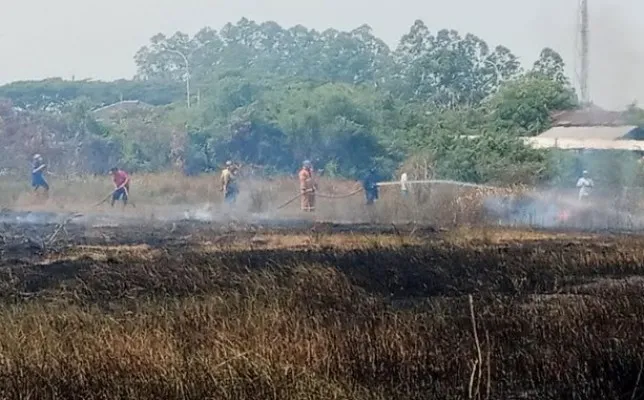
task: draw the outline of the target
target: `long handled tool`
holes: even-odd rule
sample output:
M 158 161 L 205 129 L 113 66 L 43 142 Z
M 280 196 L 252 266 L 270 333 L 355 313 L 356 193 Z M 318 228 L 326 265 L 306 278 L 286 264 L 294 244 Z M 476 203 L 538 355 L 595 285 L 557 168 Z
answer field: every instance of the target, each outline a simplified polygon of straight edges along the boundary
M 112 191 L 102 200 L 96 204 L 95 205 L 96 207 L 102 205 L 104 203 L 113 195 L 114 191 Z
M 132 202 L 130 201 L 129 197 L 129 193 L 127 189 L 123 186 L 124 187 L 117 188 L 110 192 L 105 198 L 95 205 L 96 206 L 98 206 L 106 202 L 114 193 L 122 188 L 125 190 L 125 193 L 128 198 L 128 204 L 132 205 L 132 207 L 136 208 L 136 205 Z
M 129 192 L 127 188 L 125 187 L 123 187 L 126 196 L 128 200 L 128 204 L 129 204 L 134 208 L 136 208 L 136 206 L 134 202 L 130 201 Z
M 353 196 L 362 191 L 364 188 L 359 188 L 349 193 L 342 195 L 331 195 L 318 193 L 317 196 L 322 198 L 333 199 L 341 199 Z M 287 201 L 276 208 L 276 210 L 280 210 L 293 202 L 302 196 L 315 190 L 312 189 L 308 189 L 295 196 Z

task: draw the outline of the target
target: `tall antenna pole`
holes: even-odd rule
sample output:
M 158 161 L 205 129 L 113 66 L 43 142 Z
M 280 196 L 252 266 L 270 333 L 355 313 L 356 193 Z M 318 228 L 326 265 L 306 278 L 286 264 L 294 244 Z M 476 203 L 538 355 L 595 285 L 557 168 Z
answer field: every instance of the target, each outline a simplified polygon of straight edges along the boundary
M 580 6 L 581 22 L 581 27 L 580 31 L 581 37 L 581 50 L 580 81 L 581 101 L 583 106 L 586 106 L 590 104 L 590 97 L 588 84 L 589 80 L 589 26 L 588 5 L 587 0 L 581 0 Z

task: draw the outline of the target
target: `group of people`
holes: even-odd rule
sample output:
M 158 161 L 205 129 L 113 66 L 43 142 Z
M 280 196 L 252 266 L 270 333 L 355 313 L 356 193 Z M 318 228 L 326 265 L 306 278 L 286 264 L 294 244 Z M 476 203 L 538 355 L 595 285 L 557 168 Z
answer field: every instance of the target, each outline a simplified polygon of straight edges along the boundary
M 316 194 L 318 187 L 314 174 L 313 167 L 311 161 L 307 160 L 303 162 L 302 167 L 298 173 L 301 199 L 301 210 L 307 212 L 314 212 L 316 205 Z M 238 193 L 238 188 L 235 180 L 237 168 L 228 160 L 221 176 L 222 190 L 224 193 L 224 198 L 227 203 L 234 203 Z M 381 180 L 378 175 L 376 168 L 371 168 L 364 177 L 361 182 L 365 197 L 365 204 L 369 206 L 373 205 L 379 197 L 379 184 Z M 589 176 L 588 171 L 583 171 L 582 175 L 579 179 L 576 186 L 579 190 L 579 201 L 587 201 L 594 186 L 594 182 Z M 402 172 L 400 179 L 400 188 L 402 197 L 407 197 L 409 193 L 409 182 L 407 172 Z
M 298 174 L 301 203 L 301 210 L 305 212 L 316 212 L 316 194 L 318 187 L 311 161 L 305 160 Z M 227 161 L 220 178 L 224 201 L 227 205 L 235 203 L 239 192 L 237 180 L 239 168 L 230 161 Z M 111 195 L 111 207 L 118 201 L 122 201 L 124 208 L 128 203 L 130 192 L 130 177 L 124 170 L 114 167 L 109 172 L 113 179 L 114 189 Z M 48 197 L 50 186 L 45 177 L 47 167 L 40 154 L 34 154 L 33 159 L 31 178 L 31 183 L 35 193 L 41 188 Z M 375 168 L 370 168 L 361 182 L 365 197 L 365 204 L 369 206 L 373 205 L 379 197 L 379 185 L 381 181 Z M 578 196 L 580 201 L 584 202 L 589 199 L 594 183 L 587 171 L 583 171 L 582 175 L 578 180 L 576 185 L 579 190 Z M 401 192 L 404 197 L 408 192 L 408 184 L 407 173 L 402 173 L 400 181 Z
M 111 206 L 114 206 L 116 201 L 123 201 L 124 208 L 128 203 L 130 187 L 130 176 L 124 171 L 116 167 L 112 167 L 109 172 L 111 174 L 115 188 L 111 195 Z M 50 187 L 45 177 L 46 169 L 47 165 L 45 164 L 41 155 L 36 153 L 33 157 L 31 179 L 32 187 L 36 193 L 41 187 L 46 196 L 48 196 Z
M 316 194 L 318 187 L 311 161 L 305 160 L 298 174 L 301 202 L 301 210 L 305 212 L 314 212 L 316 208 Z M 239 191 L 237 180 L 239 168 L 231 161 L 227 161 L 220 178 L 221 188 L 225 204 L 235 204 Z M 123 206 L 127 206 L 130 193 L 130 177 L 124 170 L 114 167 L 109 170 L 114 184 L 114 189 L 111 195 L 111 203 L 113 207 L 116 201 L 123 201 Z M 50 187 L 45 177 L 47 166 L 39 153 L 33 156 L 32 175 L 32 186 L 35 192 L 42 188 L 46 195 L 49 193 Z M 362 187 L 367 205 L 373 205 L 379 196 L 379 178 L 375 168 L 371 168 L 362 180 Z M 406 173 L 401 180 L 401 188 L 406 192 Z
M 308 160 L 304 161 L 301 169 L 298 174 L 300 186 L 301 198 L 301 210 L 307 212 L 311 212 L 315 211 L 315 195 L 318 188 L 317 184 L 314 178 L 312 163 Z M 365 196 L 366 205 L 372 206 L 379 197 L 379 187 L 378 185 L 380 181 L 376 168 L 370 168 L 362 180 L 362 186 Z
M 316 208 L 316 193 L 318 189 L 317 181 L 315 177 L 312 162 L 306 159 L 302 164 L 302 166 L 298 173 L 301 210 L 305 212 L 315 212 Z M 227 161 L 225 167 L 222 171 L 220 179 L 221 186 L 221 190 L 224 194 L 224 203 L 231 204 L 235 203 L 239 191 L 237 183 L 237 178 L 238 168 L 231 161 Z M 375 168 L 371 168 L 362 181 L 362 187 L 364 191 L 367 205 L 373 205 L 379 196 L 378 184 L 380 181 Z
M 308 160 L 304 162 L 302 167 L 298 174 L 300 184 L 301 206 L 302 211 L 311 212 L 315 211 L 315 196 L 318 188 L 313 171 L 312 163 Z M 239 168 L 231 161 L 227 161 L 220 177 L 221 190 L 226 204 L 235 204 L 239 191 L 237 180 Z

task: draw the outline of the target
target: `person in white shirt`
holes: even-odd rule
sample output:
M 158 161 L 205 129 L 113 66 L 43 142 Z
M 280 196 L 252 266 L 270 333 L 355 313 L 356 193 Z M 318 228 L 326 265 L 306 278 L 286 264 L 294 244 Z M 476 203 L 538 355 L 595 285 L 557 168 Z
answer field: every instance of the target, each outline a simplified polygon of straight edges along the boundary
M 407 180 L 408 182 L 408 177 L 406 172 L 403 172 L 400 179 L 401 191 L 401 192 L 403 196 L 407 196 L 408 192 L 408 187 Z
M 577 182 L 577 188 L 579 188 L 579 201 L 587 201 L 591 193 L 591 189 L 592 189 L 594 185 L 593 180 L 588 177 L 588 171 L 584 170 L 582 175 Z

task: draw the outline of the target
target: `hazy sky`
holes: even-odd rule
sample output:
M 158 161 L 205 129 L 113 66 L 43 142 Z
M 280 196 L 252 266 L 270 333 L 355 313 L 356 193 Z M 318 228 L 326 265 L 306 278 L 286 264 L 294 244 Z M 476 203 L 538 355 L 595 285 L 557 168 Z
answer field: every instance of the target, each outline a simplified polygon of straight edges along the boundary
M 549 46 L 560 52 L 568 63 L 570 76 L 574 76 L 576 14 L 579 0 L 108 0 L 30 0 L 10 1 L 3 1 L 0 13 L 0 84 L 16 80 L 40 79 L 52 76 L 103 79 L 130 78 L 135 72 L 133 54 L 157 32 L 171 34 L 178 30 L 192 34 L 206 25 L 218 29 L 227 22 L 236 22 L 243 16 L 258 21 L 273 20 L 287 27 L 298 24 L 321 30 L 331 27 L 348 31 L 366 22 L 392 47 L 417 19 L 422 19 L 434 32 L 444 27 L 476 34 L 492 45 L 503 44 L 520 56 L 524 64 L 531 64 L 542 47 Z M 616 109 L 638 98 L 644 104 L 644 46 L 638 44 L 644 36 L 644 26 L 637 24 L 636 15 L 644 15 L 644 0 L 589 0 L 591 23 L 591 96 L 596 103 Z

